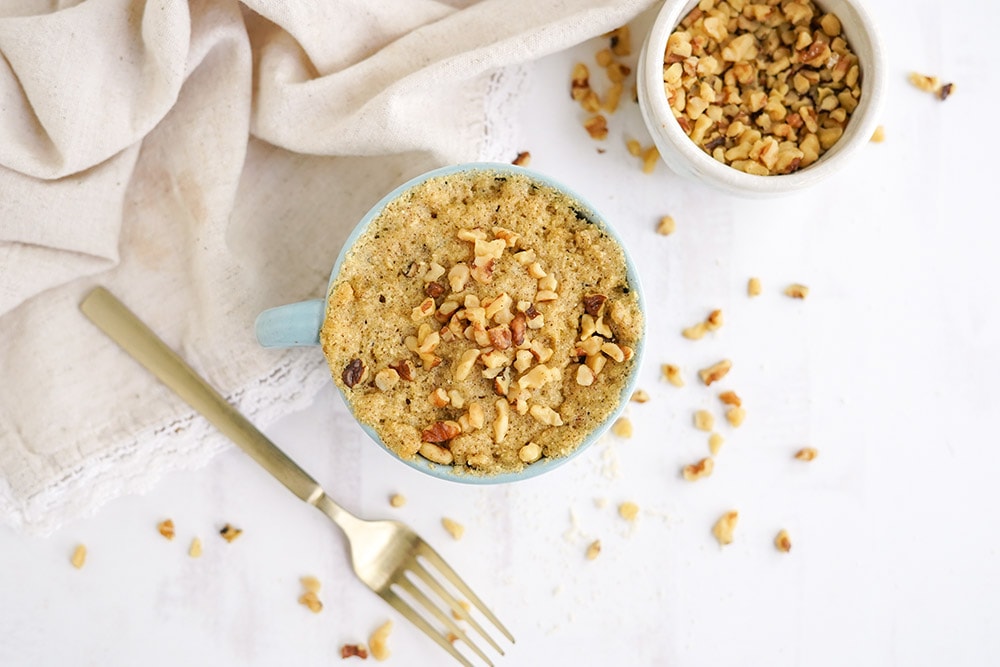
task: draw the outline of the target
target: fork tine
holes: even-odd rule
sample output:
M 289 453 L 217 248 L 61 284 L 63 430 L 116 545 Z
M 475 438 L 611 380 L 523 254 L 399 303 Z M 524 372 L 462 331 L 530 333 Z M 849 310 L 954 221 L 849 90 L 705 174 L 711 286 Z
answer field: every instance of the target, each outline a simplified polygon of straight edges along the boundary
M 496 642 L 482 627 L 459 603 L 416 559 L 411 566 L 412 571 L 418 575 L 434 592 L 446 601 L 451 609 L 462 616 L 462 620 L 466 621 L 499 653 L 503 656 L 504 652 Z
M 436 642 L 457 660 L 466 667 L 474 667 L 474 665 L 460 653 L 456 649 L 448 640 L 437 631 L 418 613 L 405 601 L 388 587 L 377 593 L 400 613 Z
M 506 637 L 510 641 L 514 644 L 515 640 L 512 635 L 499 620 L 486 606 L 472 590 L 433 548 L 425 542 L 421 542 L 417 547 L 417 553 L 424 557 L 438 569 L 462 594 L 476 606 L 478 610 L 492 622 Z
M 456 636 L 473 650 L 489 667 L 493 667 L 493 663 L 477 645 L 470 641 L 466 633 L 419 589 L 407 577 L 403 576 L 396 579 L 395 583 L 408 593 L 418 602 L 426 608 Z

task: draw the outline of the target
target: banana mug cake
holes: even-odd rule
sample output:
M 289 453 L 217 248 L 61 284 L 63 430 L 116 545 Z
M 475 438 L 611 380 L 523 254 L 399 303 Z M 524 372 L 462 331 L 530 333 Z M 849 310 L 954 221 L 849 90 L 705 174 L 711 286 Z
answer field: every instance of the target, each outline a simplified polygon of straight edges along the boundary
M 434 177 L 404 192 L 382 210 L 351 248 L 331 286 L 320 340 L 334 378 L 359 421 L 371 427 L 388 447 L 404 460 L 419 456 L 455 470 L 484 475 L 516 472 L 540 460 L 568 456 L 617 409 L 634 366 L 644 327 L 637 291 L 628 282 L 625 254 L 615 239 L 581 212 L 581 206 L 563 193 L 520 173 L 479 170 Z

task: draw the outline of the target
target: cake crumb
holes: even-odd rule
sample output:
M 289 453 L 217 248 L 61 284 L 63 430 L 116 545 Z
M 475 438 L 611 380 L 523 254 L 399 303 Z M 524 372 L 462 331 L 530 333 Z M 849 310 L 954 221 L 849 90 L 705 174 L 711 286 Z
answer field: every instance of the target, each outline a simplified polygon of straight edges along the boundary
M 403 507 L 407 501 L 405 496 L 399 493 L 395 493 L 389 498 L 389 503 L 392 507 L 397 508 Z

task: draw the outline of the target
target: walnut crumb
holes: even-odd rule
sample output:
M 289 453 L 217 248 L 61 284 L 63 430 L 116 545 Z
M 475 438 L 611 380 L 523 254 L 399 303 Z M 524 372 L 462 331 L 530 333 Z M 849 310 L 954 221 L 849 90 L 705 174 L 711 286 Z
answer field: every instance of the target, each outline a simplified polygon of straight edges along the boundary
M 618 512 L 621 517 L 622 518 L 628 521 L 633 521 L 638 517 L 639 508 L 637 504 L 631 501 L 627 501 L 620 504 L 618 508 Z
M 379 661 L 385 661 L 390 655 L 390 651 L 387 644 L 389 636 L 391 632 L 393 624 L 391 620 L 388 620 L 374 631 L 369 638 L 369 646 L 372 657 Z
M 631 438 L 633 434 L 633 427 L 631 422 L 627 417 L 618 418 L 613 425 L 611 430 L 614 435 L 620 438 Z
M 708 443 L 710 452 L 713 457 L 718 455 L 722 445 L 724 442 L 724 438 L 718 433 L 713 432 L 709 437 Z
M 870 142 L 875 143 L 881 143 L 885 140 L 884 128 L 882 125 L 878 125 L 874 131 L 870 139 Z
M 232 542 L 242 534 L 242 529 L 237 528 L 228 523 L 219 531 L 222 537 L 228 542 Z
M 591 138 L 598 140 L 603 140 L 607 138 L 608 132 L 607 120 L 602 114 L 598 114 L 586 120 L 584 126 Z
M 318 593 L 321 587 L 320 581 L 315 576 L 307 575 L 300 578 L 300 582 L 306 592 Z
M 760 295 L 762 291 L 762 288 L 760 279 L 756 277 L 751 277 L 748 281 L 747 288 L 747 292 L 749 297 L 755 297 Z
M 746 414 L 745 408 L 736 406 L 738 407 L 733 407 L 726 411 L 726 418 L 730 425 L 734 427 L 739 427 L 744 421 Z
M 530 164 L 531 156 L 530 152 L 526 151 L 523 151 L 518 153 L 518 154 L 512 162 L 512 164 L 519 166 L 527 166 Z
M 723 360 L 711 366 L 699 371 L 699 375 L 704 384 L 708 386 L 726 376 L 732 367 L 732 362 L 729 360 Z
M 712 431 L 714 427 L 714 416 L 706 410 L 699 410 L 694 413 L 693 419 L 694 425 L 697 429 L 704 431 Z
M 663 364 L 661 368 L 662 374 L 668 381 L 668 382 L 676 387 L 681 387 L 685 385 L 678 366 L 670 364 Z
M 648 402 L 650 399 L 649 393 L 642 389 L 638 389 L 631 395 L 631 401 L 642 404 Z
M 784 292 L 786 296 L 791 298 L 804 299 L 809 295 L 809 289 L 807 286 L 799 284 L 792 284 L 787 287 Z
M 456 540 L 458 540 L 462 538 L 465 529 L 463 525 L 452 519 L 445 516 L 442 520 L 442 525 L 449 534 Z
M 588 547 L 585 554 L 587 560 L 595 560 L 601 552 L 601 542 L 599 539 L 593 541 Z
M 368 658 L 368 653 L 367 649 L 364 645 L 354 644 L 346 644 L 341 647 L 341 658 L 346 659 L 350 657 L 358 657 L 364 660 Z
M 662 216 L 657 226 L 656 231 L 658 234 L 666 236 L 675 232 L 676 226 L 675 220 L 670 216 Z
M 456 601 L 463 611 L 464 615 L 455 609 L 452 609 L 451 612 L 452 617 L 456 620 L 463 620 L 468 617 L 469 613 L 471 610 L 471 605 L 468 601 L 464 600 L 456 600 Z
M 71 557 L 71 563 L 76 569 L 80 569 L 84 566 L 87 555 L 87 548 L 82 543 L 76 546 Z
M 649 174 L 653 173 L 660 156 L 659 152 L 655 145 L 645 149 L 642 155 L 642 169 L 643 173 Z
M 729 545 L 733 540 L 733 535 L 738 519 L 738 511 L 732 510 L 723 514 L 714 525 L 712 531 L 720 546 Z
M 169 540 L 172 540 L 175 536 L 175 527 L 173 521 L 170 519 L 166 519 L 158 524 L 158 530 L 160 534 Z
M 203 551 L 202 543 L 199 537 L 193 538 L 188 551 L 188 555 L 192 558 L 197 558 L 201 556 Z
M 682 470 L 682 475 L 685 480 L 690 481 L 695 481 L 711 475 L 714 469 L 714 459 L 706 457 L 695 463 L 684 466 Z
M 806 447 L 797 451 L 794 456 L 797 459 L 803 461 L 811 461 L 815 459 L 819 452 L 814 448 L 810 447 Z
M 787 531 L 783 529 L 777 533 L 774 541 L 776 548 L 780 551 L 786 553 L 790 552 L 792 545 Z
M 738 407 L 742 405 L 742 402 L 739 396 L 733 391 L 726 391 L 719 394 L 720 401 L 724 404 Z
M 320 613 L 323 608 L 323 604 L 319 599 L 316 593 L 312 591 L 307 591 L 298 598 L 299 603 L 305 606 L 314 613 Z

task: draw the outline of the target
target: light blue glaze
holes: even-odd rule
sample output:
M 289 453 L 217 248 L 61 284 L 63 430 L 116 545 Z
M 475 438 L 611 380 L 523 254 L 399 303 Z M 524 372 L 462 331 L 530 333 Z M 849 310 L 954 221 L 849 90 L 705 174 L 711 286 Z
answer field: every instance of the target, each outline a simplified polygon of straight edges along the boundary
M 350 249 L 387 204 L 417 185 L 429 179 L 459 173 L 482 171 L 500 174 L 518 174 L 562 192 L 576 202 L 581 213 L 615 240 L 623 249 L 627 266 L 627 276 L 630 288 L 636 292 L 640 311 L 645 314 L 645 300 L 636 267 L 622 241 L 614 230 L 586 200 L 556 181 L 535 171 L 504 163 L 467 163 L 437 169 L 414 178 L 395 189 L 380 200 L 360 221 L 346 240 L 333 266 L 327 288 L 328 293 Z M 403 460 L 384 444 L 374 429 L 364 423 L 360 424 L 363 430 L 390 455 L 409 466 L 437 478 L 468 484 L 492 484 L 507 483 L 531 478 L 554 469 L 579 455 L 605 433 L 623 411 L 635 389 L 644 353 L 646 330 L 634 349 L 635 361 L 632 373 L 622 391 L 617 409 L 569 455 L 553 459 L 543 459 L 526 467 L 521 472 L 484 476 L 467 473 L 456 474 L 450 466 L 439 466 L 419 456 Z M 264 348 L 318 345 L 324 317 L 325 303 L 320 300 L 310 300 L 272 308 L 261 313 L 254 324 L 258 341 Z M 350 410 L 350 403 L 341 391 L 341 395 Z

